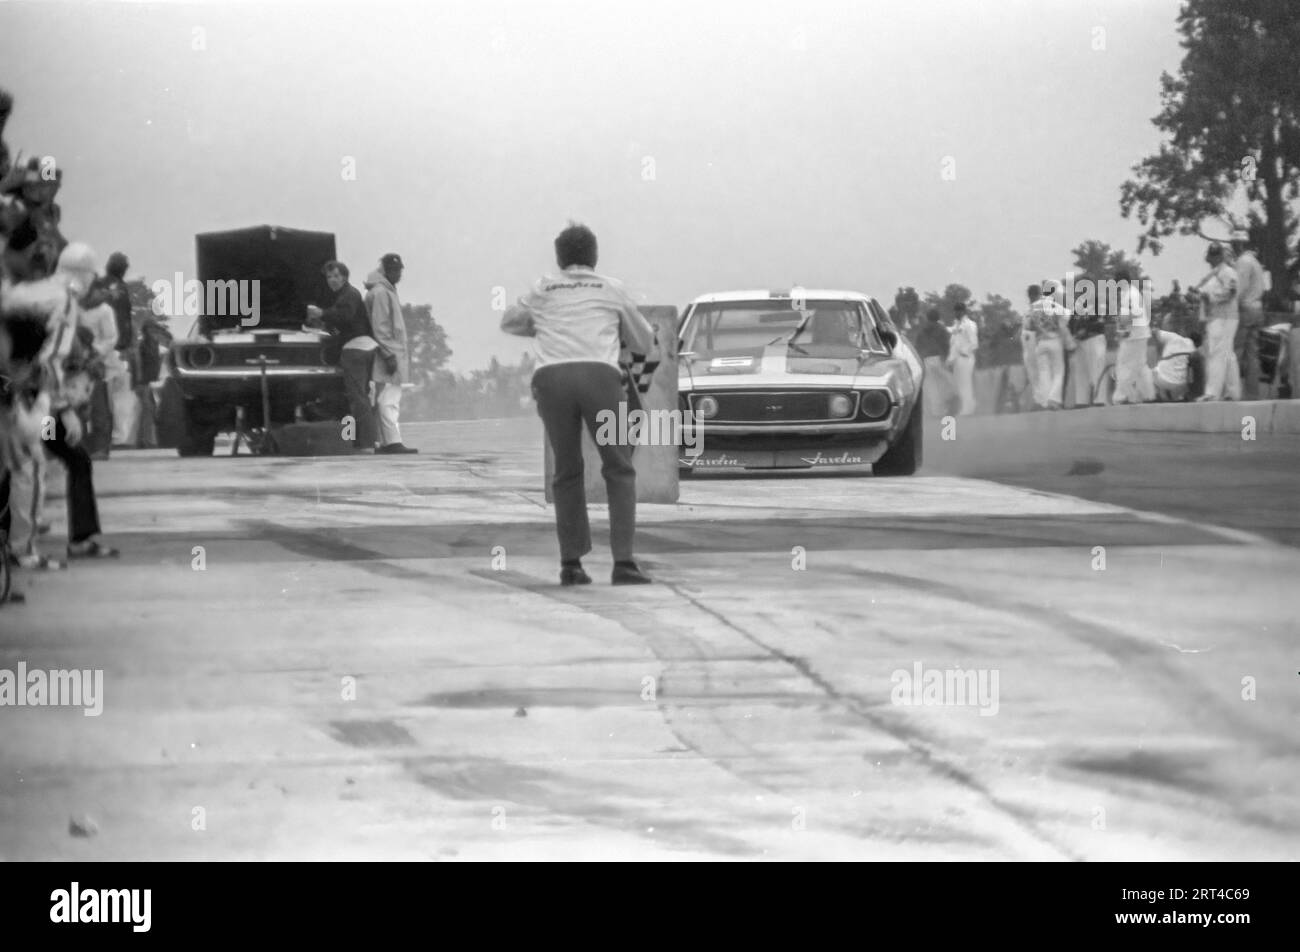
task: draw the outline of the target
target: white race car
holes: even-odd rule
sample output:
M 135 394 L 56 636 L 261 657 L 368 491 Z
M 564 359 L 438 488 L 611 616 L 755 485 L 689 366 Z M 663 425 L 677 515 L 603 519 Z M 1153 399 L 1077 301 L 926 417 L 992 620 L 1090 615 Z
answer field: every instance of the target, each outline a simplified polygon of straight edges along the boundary
M 859 292 L 793 289 L 779 291 L 742 291 L 703 295 L 690 303 L 679 326 L 679 403 L 685 417 L 698 429 L 679 454 L 679 470 L 695 475 L 762 471 L 778 473 L 830 470 L 887 475 L 912 475 L 922 462 L 921 359 L 876 300 Z

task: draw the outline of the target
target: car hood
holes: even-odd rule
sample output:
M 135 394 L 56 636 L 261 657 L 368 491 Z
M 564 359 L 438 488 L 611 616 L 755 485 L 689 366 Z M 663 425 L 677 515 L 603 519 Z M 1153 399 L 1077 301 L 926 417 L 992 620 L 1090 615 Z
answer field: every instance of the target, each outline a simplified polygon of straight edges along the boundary
M 900 361 L 888 355 L 859 350 L 851 346 L 810 344 L 792 347 L 780 343 L 759 348 L 681 355 L 679 359 L 679 383 L 682 388 L 698 388 L 746 389 L 756 386 L 843 386 L 878 384 L 887 385 L 900 366 Z

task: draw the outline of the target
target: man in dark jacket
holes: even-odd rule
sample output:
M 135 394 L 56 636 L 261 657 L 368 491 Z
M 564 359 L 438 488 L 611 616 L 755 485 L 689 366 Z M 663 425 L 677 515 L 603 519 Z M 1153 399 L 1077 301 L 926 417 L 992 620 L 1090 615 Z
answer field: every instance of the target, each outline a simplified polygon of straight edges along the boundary
M 918 354 L 922 358 L 925 370 L 924 374 L 923 401 L 926 414 L 933 417 L 943 416 L 949 412 L 949 406 L 955 387 L 947 366 L 950 342 L 950 334 L 941 321 L 940 311 L 936 308 L 931 308 L 916 335 L 915 344 Z
M 162 319 L 149 312 L 144 318 L 139 329 L 138 338 L 137 364 L 139 371 L 135 387 L 140 407 L 140 423 L 138 428 L 136 444 L 138 448 L 157 448 L 157 406 L 152 385 L 160 379 L 164 352 L 172 343 L 172 335 Z
M 343 263 L 331 260 L 321 269 L 334 296 L 328 308 L 308 307 L 309 323 L 330 330 L 336 337 L 334 344 L 340 348 L 339 364 L 344 374 L 345 388 L 354 427 L 355 446 L 363 452 L 373 452 L 376 441 L 376 424 L 369 393 L 374 355 L 378 345 L 372 335 L 368 311 L 361 293 L 349 283 L 349 271 Z

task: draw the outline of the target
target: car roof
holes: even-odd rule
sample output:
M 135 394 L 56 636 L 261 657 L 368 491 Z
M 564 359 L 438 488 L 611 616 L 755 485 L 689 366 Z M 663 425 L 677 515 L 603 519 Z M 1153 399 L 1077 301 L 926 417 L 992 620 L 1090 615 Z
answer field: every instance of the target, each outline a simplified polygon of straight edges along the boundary
M 781 289 L 760 289 L 719 292 L 700 295 L 692 300 L 692 304 L 791 299 L 796 288 L 783 288 Z M 876 300 L 871 296 L 855 291 L 809 288 L 797 288 L 804 299 L 854 301 L 863 303 Z

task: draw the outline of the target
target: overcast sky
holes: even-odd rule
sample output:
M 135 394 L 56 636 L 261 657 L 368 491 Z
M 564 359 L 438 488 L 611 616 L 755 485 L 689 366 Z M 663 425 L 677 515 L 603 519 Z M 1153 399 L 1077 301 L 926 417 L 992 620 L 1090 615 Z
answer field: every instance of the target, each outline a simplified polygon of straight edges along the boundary
M 262 223 L 333 231 L 357 279 L 390 249 L 406 259 L 403 301 L 430 304 L 450 335 L 457 370 L 518 357 L 522 345 L 497 331 L 496 287 L 512 299 L 553 262 L 552 238 L 570 217 L 592 225 L 601 242 L 601 270 L 622 278 L 640 301 L 682 305 L 698 293 L 744 287 L 841 287 L 871 292 L 888 304 L 900 284 L 934 291 L 953 281 L 1021 301 L 1026 282 L 1065 271 L 1072 247 L 1092 237 L 1135 252 L 1138 223 L 1119 216 L 1119 187 L 1136 161 L 1157 147 L 1158 78 L 1179 64 L 1174 0 L 899 0 L 888 2 L 643 0 L 428 1 L 408 4 L 174 3 L 0 3 L 0 80 L 18 99 L 6 137 L 14 150 L 53 155 L 64 170 L 64 233 L 107 252 L 125 250 L 135 275 L 153 279 L 192 270 L 194 233 Z M 1176 239 L 1159 258 L 1142 257 L 1162 293 L 1171 279 L 1200 277 L 1202 246 Z

